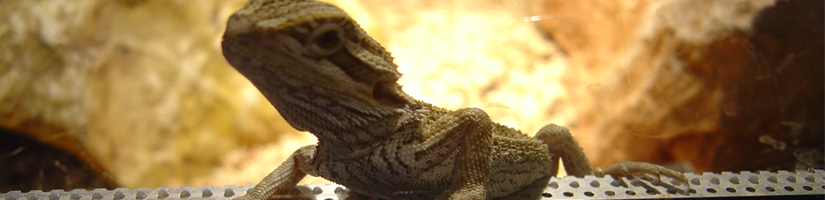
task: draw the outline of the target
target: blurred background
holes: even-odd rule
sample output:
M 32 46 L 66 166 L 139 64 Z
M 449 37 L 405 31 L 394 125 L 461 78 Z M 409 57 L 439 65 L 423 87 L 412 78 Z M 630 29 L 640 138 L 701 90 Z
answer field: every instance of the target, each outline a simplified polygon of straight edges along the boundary
M 642 161 L 660 164 L 685 172 L 822 169 L 823 165 L 825 48 L 822 0 L 513 0 L 432 0 L 329 0 L 349 13 L 396 58 L 405 91 L 417 98 L 451 109 L 473 106 L 485 109 L 494 120 L 531 135 L 548 122 L 567 126 L 581 144 L 593 165 L 601 168 L 620 161 Z M 0 192 L 84 188 L 234 185 L 255 184 L 299 147 L 316 142 L 312 135 L 294 130 L 246 79 L 226 63 L 219 48 L 227 17 L 244 5 L 246 0 L 29 0 L 25 1 L 0 1 Z M 307 178 L 304 183 L 324 180 Z

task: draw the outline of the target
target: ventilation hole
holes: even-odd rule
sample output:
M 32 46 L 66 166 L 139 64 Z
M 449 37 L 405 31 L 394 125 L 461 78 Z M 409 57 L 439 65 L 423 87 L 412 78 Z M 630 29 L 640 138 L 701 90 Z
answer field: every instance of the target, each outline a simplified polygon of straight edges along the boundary
M 579 188 L 580 186 L 578 182 L 576 181 L 572 181 L 569 185 L 570 187 L 575 188 Z
M 791 192 L 793 192 L 795 189 L 794 188 L 790 186 L 788 186 L 784 187 L 785 190 Z
M 325 198 L 327 199 L 323 199 L 326 200 L 335 200 L 331 198 Z
M 736 185 L 740 184 L 740 181 L 738 177 L 733 177 L 729 179 L 729 182 Z
M 636 194 L 634 191 L 628 190 L 624 193 L 627 195 L 635 196 Z
M 717 191 L 715 189 L 711 188 L 707 188 L 706 191 L 710 193 L 717 193 Z
M 767 178 L 768 181 L 775 184 L 778 183 L 776 176 L 771 176 Z
M 334 191 L 335 194 L 341 194 L 345 192 L 345 190 L 341 187 L 336 187 Z
M 770 192 L 774 192 L 777 190 L 775 188 L 771 187 L 766 187 L 765 189 Z
M 823 188 L 821 189 L 825 189 L 825 185 L 820 186 Z
M 231 197 L 235 195 L 234 191 L 230 189 L 226 189 L 224 192 L 224 197 Z
M 692 194 L 696 194 L 698 191 L 694 189 L 689 189 L 688 192 Z
M 202 193 L 202 197 L 209 197 L 213 196 L 213 194 L 211 190 L 207 189 L 205 189 Z
M 118 191 L 114 193 L 114 200 L 118 200 L 126 198 L 125 197 L 125 196 L 122 192 Z
M 749 182 L 753 184 L 759 184 L 758 177 L 756 176 L 750 176 L 748 179 Z
M 714 177 L 710 179 L 710 183 L 714 185 L 718 185 L 720 184 L 720 180 L 716 177 Z
M 677 194 L 678 192 L 677 190 L 673 189 L 668 189 L 667 188 L 666 193 L 671 194 Z
M 696 178 L 691 179 L 690 182 L 689 180 L 690 184 L 695 185 L 701 185 L 701 183 L 700 179 Z
M 180 198 L 187 198 L 191 196 L 191 193 L 188 191 L 185 190 L 180 193 Z
M 575 195 L 573 193 L 569 192 L 564 192 L 563 195 L 567 197 L 572 197 Z
M 318 187 L 314 187 L 312 191 L 311 192 L 316 195 L 320 194 L 324 191 L 322 189 Z
M 729 188 L 725 188 L 727 189 L 725 190 L 731 193 L 735 193 L 737 191 L 735 190 L 737 189 L 733 188 L 727 187 Z
M 558 183 L 556 182 L 552 182 L 547 186 L 553 189 L 558 189 L 559 187 Z
M 302 193 L 298 188 L 293 188 L 290 193 L 290 194 L 294 195 L 298 195 Z
M 815 183 L 815 178 L 813 176 L 809 175 L 804 178 L 806 181 L 813 183 L 814 181 Z
M 59 199 L 57 195 L 55 194 L 50 194 L 48 197 L 49 200 L 57 200 Z M 825 187 L 824 185 L 823 187 Z
M 141 191 L 140 191 L 136 193 L 136 199 L 144 199 L 148 196 L 147 195 L 145 192 Z
M 593 193 L 589 191 L 588 191 L 584 193 L 585 196 L 592 197 L 594 196 L 594 193 Z
M 590 186 L 594 188 L 598 188 L 600 187 L 600 183 L 597 181 L 591 181 L 590 184 Z
M 159 197 L 157 198 L 163 199 L 169 197 L 169 193 L 167 191 L 163 190 L 159 190 L 157 196 Z
M 659 192 L 655 190 L 646 190 L 646 193 L 650 195 L 660 194 L 659 193 Z
M 786 180 L 791 183 L 796 183 L 797 181 L 795 177 L 793 176 L 789 176 L 791 177 L 787 177 Z
M 755 188 L 751 187 L 747 187 L 745 188 L 746 190 L 747 191 L 752 193 L 756 191 Z
M 605 194 L 609 196 L 615 196 L 616 195 L 615 192 L 611 191 L 605 191 Z
M 615 180 L 611 181 L 610 185 L 614 187 L 619 187 L 621 186 L 621 182 L 617 180 L 613 179 Z
M 648 179 L 648 181 L 649 181 L 651 185 L 656 186 L 661 186 L 662 182 L 661 184 L 661 179 Z
M 638 186 L 636 187 L 642 186 L 643 183 L 639 180 L 637 179 L 633 179 L 635 180 L 631 180 L 630 184 L 634 186 Z
M 670 183 L 670 184 L 675 186 L 679 186 L 683 183 L 679 181 L 674 179 L 675 180 L 671 180 Z
M 541 194 L 542 197 L 549 198 L 553 197 L 554 196 L 550 193 L 547 193 L 545 192 Z
M 96 200 L 103 199 L 103 195 L 98 192 L 95 192 L 92 197 L 93 200 Z
M 812 187 L 808 186 L 803 186 L 803 189 L 807 191 L 811 191 L 814 189 Z

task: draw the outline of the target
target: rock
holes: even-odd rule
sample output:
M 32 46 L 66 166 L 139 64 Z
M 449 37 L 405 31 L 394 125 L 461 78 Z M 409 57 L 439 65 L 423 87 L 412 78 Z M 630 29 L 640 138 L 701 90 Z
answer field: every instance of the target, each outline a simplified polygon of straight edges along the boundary
M 538 0 L 535 13 L 554 17 L 539 22 L 540 27 L 570 55 L 572 72 L 567 77 L 570 107 L 578 114 L 571 122 L 592 162 L 598 166 L 606 166 L 619 161 L 630 160 L 682 164 L 686 170 L 700 172 L 793 169 L 796 162 L 792 154 L 796 149 L 821 147 L 823 139 L 822 16 L 822 1 L 697 1 L 675 0 L 643 1 L 570 1 Z M 759 137 L 767 134 L 776 139 L 770 144 L 759 143 Z M 788 144 L 784 149 L 773 148 L 777 143 Z

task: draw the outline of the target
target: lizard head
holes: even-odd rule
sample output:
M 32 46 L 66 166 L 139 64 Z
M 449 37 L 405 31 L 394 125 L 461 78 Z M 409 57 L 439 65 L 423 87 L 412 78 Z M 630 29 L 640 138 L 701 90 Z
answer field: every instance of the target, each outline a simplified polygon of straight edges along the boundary
M 252 0 L 242 9 L 233 14 L 228 21 L 222 44 L 223 53 L 228 62 L 255 85 L 292 126 L 300 130 L 309 130 L 321 124 L 328 126 L 368 126 L 370 121 L 394 113 L 398 113 L 400 108 L 411 104 L 415 101 L 404 93 L 396 82 L 401 76 L 389 53 L 373 39 L 366 34 L 358 24 L 339 8 L 322 2 L 293 0 Z

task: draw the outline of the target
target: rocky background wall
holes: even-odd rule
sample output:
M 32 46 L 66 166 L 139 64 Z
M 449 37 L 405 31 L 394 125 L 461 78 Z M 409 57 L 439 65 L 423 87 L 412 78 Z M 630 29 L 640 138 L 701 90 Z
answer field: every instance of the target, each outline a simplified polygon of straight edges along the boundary
M 451 109 L 472 106 L 484 108 L 494 120 L 532 134 L 548 122 L 568 126 L 583 146 L 593 165 L 600 167 L 627 160 L 653 162 L 689 172 L 823 168 L 823 136 L 825 45 L 823 2 L 816 0 L 647 0 L 609 1 L 519 0 L 515 1 L 473 0 L 420 1 L 344 0 L 332 2 L 350 12 L 367 31 L 393 53 L 402 73 L 404 89 L 414 97 Z M 227 17 L 246 2 L 242 0 L 77 0 L 33 0 L 29 1 L 0 1 L 0 191 L 62 188 L 192 186 L 256 183 L 297 148 L 314 142 L 312 135 L 293 130 L 246 79 L 224 62 L 219 46 Z

